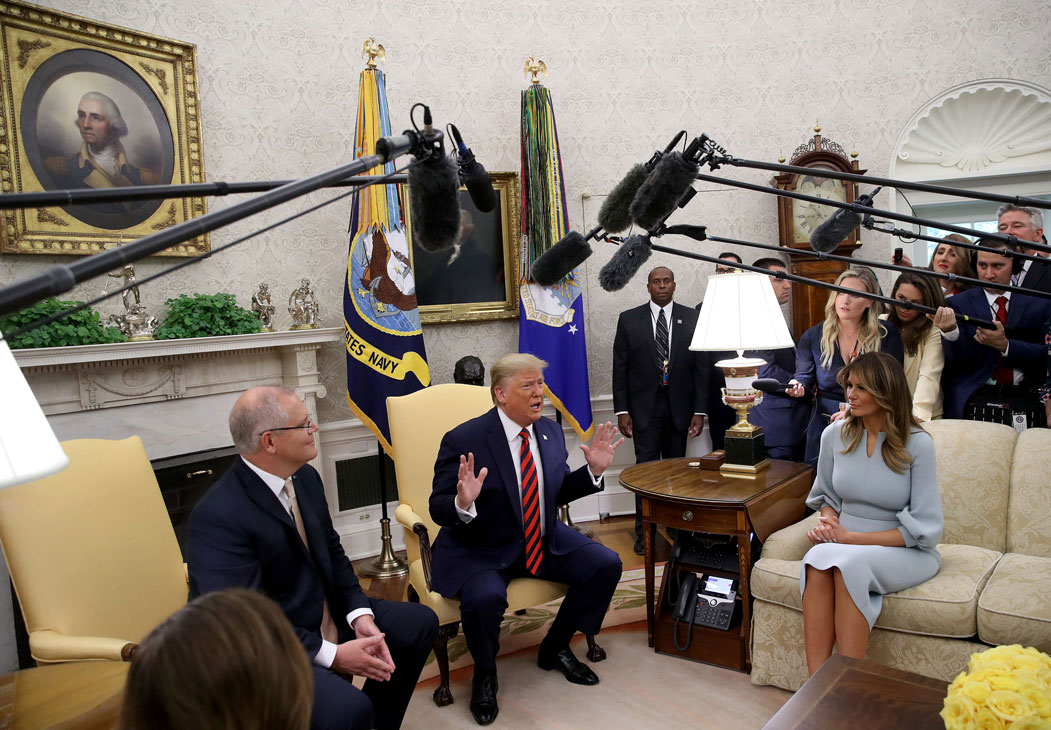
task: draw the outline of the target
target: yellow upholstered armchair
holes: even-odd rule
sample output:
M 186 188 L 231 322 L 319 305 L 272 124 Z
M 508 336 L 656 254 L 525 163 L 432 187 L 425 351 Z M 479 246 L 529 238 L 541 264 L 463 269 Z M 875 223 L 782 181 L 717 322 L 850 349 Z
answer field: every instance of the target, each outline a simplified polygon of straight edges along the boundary
M 438 707 L 450 704 L 454 701 L 449 686 L 448 640 L 458 635 L 460 621 L 459 602 L 431 590 L 430 581 L 431 554 L 429 537 L 436 534 L 438 528 L 429 515 L 429 498 L 432 490 L 433 470 L 442 437 L 454 427 L 493 408 L 489 388 L 459 384 L 443 384 L 429 387 L 406 396 L 388 398 L 387 405 L 400 503 L 394 516 L 404 529 L 409 568 L 409 597 L 433 609 L 438 616 L 440 627 L 434 650 L 440 673 L 440 683 L 433 696 Z M 530 578 L 516 578 L 509 583 L 507 599 L 509 611 L 516 611 L 546 603 L 565 595 L 565 584 Z M 588 635 L 589 659 L 598 661 L 605 657 L 604 651 Z
M 53 476 L 0 491 L 0 540 L 27 626 L 31 653 L 38 662 L 129 659 L 136 644 L 152 629 L 187 602 L 187 576 L 180 550 L 145 448 L 138 436 L 118 441 L 87 439 L 67 441 L 62 444 L 71 464 Z

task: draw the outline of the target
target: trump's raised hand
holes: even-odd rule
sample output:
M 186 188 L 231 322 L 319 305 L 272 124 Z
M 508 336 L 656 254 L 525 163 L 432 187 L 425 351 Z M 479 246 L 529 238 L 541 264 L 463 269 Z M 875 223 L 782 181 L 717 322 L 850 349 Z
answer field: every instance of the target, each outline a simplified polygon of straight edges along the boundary
M 488 470 L 485 466 L 476 475 L 474 469 L 474 460 L 473 451 L 466 456 L 461 454 L 458 475 L 456 504 L 462 510 L 467 511 L 477 498 L 480 492 Z
M 597 477 L 604 473 L 612 461 L 615 451 L 625 440 L 623 436 L 618 438 L 618 431 L 610 421 L 604 424 L 600 424 L 596 427 L 595 434 L 590 446 L 586 445 L 579 446 L 585 455 L 586 460 L 593 475 Z

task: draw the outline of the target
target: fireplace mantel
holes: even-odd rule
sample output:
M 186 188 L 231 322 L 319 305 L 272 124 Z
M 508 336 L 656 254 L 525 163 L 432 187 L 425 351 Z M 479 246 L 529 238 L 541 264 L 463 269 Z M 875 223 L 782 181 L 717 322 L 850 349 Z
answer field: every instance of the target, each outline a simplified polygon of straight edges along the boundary
M 327 388 L 320 382 L 316 354 L 322 344 L 342 340 L 342 327 L 230 336 L 18 350 L 13 354 L 60 440 L 90 437 L 115 439 L 139 434 L 153 459 L 231 446 L 226 417 L 238 395 L 251 386 L 281 383 L 295 390 L 305 402 L 312 417 L 317 420 L 316 400 L 327 396 Z M 322 462 L 320 453 L 314 464 Z

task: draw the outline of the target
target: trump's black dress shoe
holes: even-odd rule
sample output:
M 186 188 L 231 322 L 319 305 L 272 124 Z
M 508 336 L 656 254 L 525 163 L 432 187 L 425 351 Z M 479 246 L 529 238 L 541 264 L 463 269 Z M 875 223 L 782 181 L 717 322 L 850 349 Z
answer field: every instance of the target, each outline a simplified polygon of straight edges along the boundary
M 568 646 L 558 651 L 551 653 L 541 650 L 538 654 L 538 666 L 545 670 L 558 669 L 572 683 L 582 685 L 595 685 L 599 683 L 599 678 L 587 665 L 579 661 Z
M 496 719 L 499 709 L 496 697 L 498 690 L 497 676 L 495 672 L 485 673 L 476 673 L 472 682 L 472 695 L 470 703 L 470 710 L 474 718 L 479 725 L 489 725 Z

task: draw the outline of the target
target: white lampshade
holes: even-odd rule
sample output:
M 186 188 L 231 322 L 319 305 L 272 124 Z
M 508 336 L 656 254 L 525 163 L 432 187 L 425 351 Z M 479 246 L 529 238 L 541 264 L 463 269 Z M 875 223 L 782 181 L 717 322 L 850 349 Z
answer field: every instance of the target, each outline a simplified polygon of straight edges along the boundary
M 46 477 L 66 467 L 68 460 L 10 350 L 6 341 L 0 335 L 0 444 L 0 489 Z
M 704 300 L 690 347 L 693 351 L 714 351 L 772 349 L 792 347 L 794 343 L 767 275 L 747 272 L 739 272 L 709 277 Z

